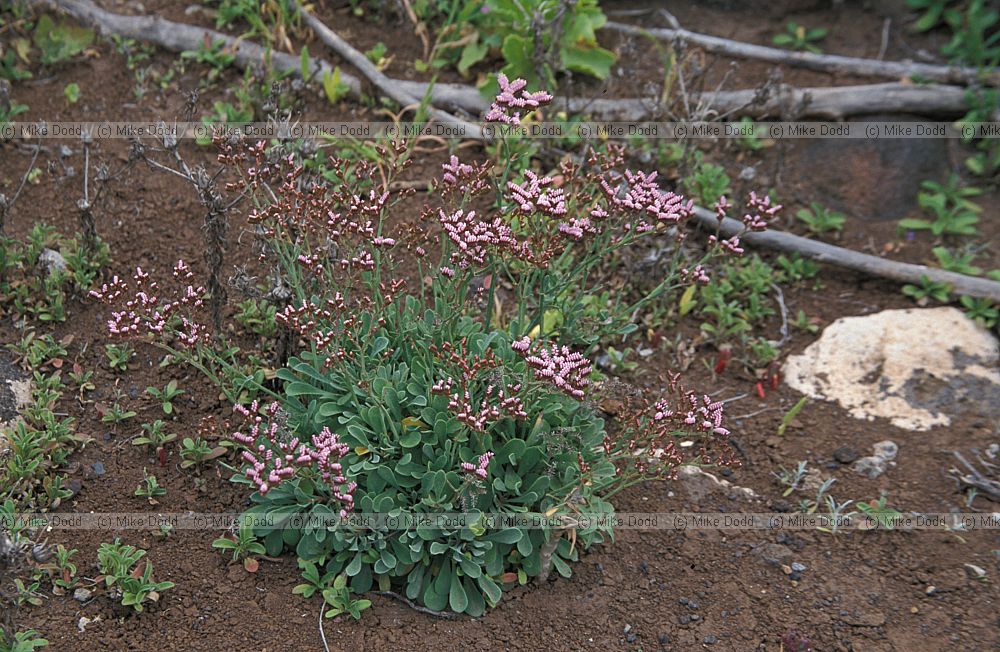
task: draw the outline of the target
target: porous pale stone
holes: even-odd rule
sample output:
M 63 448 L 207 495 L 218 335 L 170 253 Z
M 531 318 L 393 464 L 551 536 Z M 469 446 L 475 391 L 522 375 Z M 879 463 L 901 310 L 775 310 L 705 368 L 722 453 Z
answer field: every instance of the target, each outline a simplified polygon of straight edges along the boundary
M 992 416 L 1000 416 L 1000 373 L 997 369 L 1000 347 L 995 336 L 954 308 L 889 310 L 866 316 L 841 318 L 826 328 L 819 339 L 798 356 L 791 356 L 784 365 L 784 376 L 791 387 L 814 398 L 835 401 L 857 418 L 885 417 L 898 427 L 913 430 L 925 430 L 935 426 L 947 426 L 958 409 L 968 409 Z

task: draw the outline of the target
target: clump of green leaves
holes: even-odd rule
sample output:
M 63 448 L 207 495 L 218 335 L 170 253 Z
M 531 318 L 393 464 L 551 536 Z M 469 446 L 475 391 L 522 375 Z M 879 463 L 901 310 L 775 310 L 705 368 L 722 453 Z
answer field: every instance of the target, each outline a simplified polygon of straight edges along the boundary
M 49 646 L 48 640 L 41 637 L 40 633 L 33 629 L 16 632 L 10 637 L 0 628 L 0 649 L 4 652 L 31 652 L 36 649 Z
M 722 166 L 711 163 L 700 162 L 690 177 L 683 180 L 683 185 L 688 192 L 698 199 L 701 204 L 711 206 L 722 196 L 731 194 L 731 180 Z
M 1000 319 L 1000 311 L 994 303 L 988 299 L 963 296 L 959 300 L 965 310 L 965 314 L 970 318 L 978 322 L 986 328 L 991 328 L 995 327 Z
M 235 60 L 235 55 L 227 49 L 223 40 L 219 39 L 210 43 L 206 41 L 200 43 L 198 49 L 183 51 L 180 56 L 182 60 L 189 61 L 208 66 L 210 69 L 206 78 L 209 83 L 216 81 L 220 76 L 223 70 L 232 65 Z
M 893 530 L 897 521 L 902 517 L 902 513 L 894 508 L 888 506 L 886 493 L 882 492 L 879 498 L 870 502 L 862 502 L 855 503 L 859 511 L 874 522 L 874 527 L 889 530 Z
M 35 44 L 41 52 L 41 64 L 46 65 L 52 65 L 71 59 L 93 43 L 94 37 L 93 30 L 66 22 L 55 23 L 49 15 L 43 15 L 38 20 L 35 26 L 33 38 Z
M 920 281 L 920 285 L 908 284 L 903 286 L 902 291 L 904 294 L 911 297 L 917 301 L 918 305 L 925 305 L 932 299 L 938 302 L 945 303 L 949 302 L 949 294 L 952 288 L 948 283 L 933 281 L 926 275 L 922 275 Z
M 146 391 L 149 394 L 156 400 L 160 402 L 164 414 L 171 415 L 174 410 L 173 401 L 179 396 L 186 393 L 186 391 L 178 388 L 177 381 L 172 379 L 167 384 L 161 391 L 153 387 L 148 387 Z
M 810 207 L 801 209 L 795 213 L 797 219 L 805 224 L 809 231 L 815 234 L 820 235 L 832 231 L 838 232 L 842 231 L 846 219 L 843 213 L 837 212 L 827 208 L 817 202 L 811 202 Z
M 941 184 L 931 181 L 925 181 L 920 185 L 923 189 L 918 195 L 918 204 L 933 215 L 933 220 L 914 218 L 907 218 L 899 221 L 899 228 L 914 230 L 929 230 L 934 236 L 949 235 L 976 235 L 978 232 L 975 226 L 979 220 L 980 207 L 967 198 L 981 194 L 980 188 L 962 186 L 957 176 L 952 175 L 946 184 Z
M 148 474 L 145 468 L 143 469 L 144 477 L 143 482 L 137 487 L 134 493 L 134 496 L 145 497 L 155 504 L 153 498 L 167 494 L 166 489 L 158 484 L 157 476 Z
M 74 82 L 66 85 L 64 89 L 64 97 L 70 105 L 75 104 L 79 101 L 81 93 L 79 85 Z
M 133 445 L 142 445 L 157 449 L 161 448 L 166 444 L 176 439 L 177 435 L 174 433 L 169 433 L 165 432 L 165 423 L 158 419 L 151 423 L 143 424 L 141 429 L 147 433 L 143 436 L 137 437 L 132 440 Z
M 167 581 L 157 583 L 152 580 L 153 566 L 147 559 L 140 573 L 134 567 L 146 555 L 146 551 L 122 543 L 117 538 L 114 543 L 103 543 L 98 550 L 98 566 L 106 587 L 115 596 L 120 597 L 122 606 L 132 606 L 135 611 L 140 612 L 144 611 L 144 603 L 148 601 L 157 602 L 162 592 L 174 587 L 175 583 Z
M 266 550 L 263 544 L 258 541 L 248 517 L 242 517 L 235 530 L 235 534 L 216 538 L 211 547 L 232 553 L 232 563 L 238 562 L 242 559 L 246 569 L 251 572 L 255 572 L 257 568 L 257 561 L 251 556 L 265 554 Z
M 199 436 L 195 438 L 186 437 L 182 440 L 181 445 L 180 456 L 182 457 L 181 468 L 188 468 L 201 465 L 226 453 L 226 448 L 222 446 L 212 447 L 206 440 Z
M 807 28 L 794 22 L 788 22 L 785 27 L 785 31 L 775 36 L 773 39 L 774 44 L 785 47 L 797 50 L 802 50 L 821 55 L 822 51 L 816 44 L 827 36 L 828 30 L 824 28 Z
M 105 352 L 109 367 L 115 371 L 127 371 L 129 361 L 134 357 L 135 352 L 132 346 L 126 342 L 121 344 L 109 344 L 105 345 Z

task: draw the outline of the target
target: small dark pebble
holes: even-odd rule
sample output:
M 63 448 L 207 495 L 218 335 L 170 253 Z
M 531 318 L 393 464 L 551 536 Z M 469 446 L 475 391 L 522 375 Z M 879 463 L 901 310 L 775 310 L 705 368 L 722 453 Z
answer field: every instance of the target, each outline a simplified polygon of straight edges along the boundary
M 681 625 L 686 625 L 690 623 L 692 619 L 693 618 L 689 615 L 684 614 L 686 615 L 683 615 L 679 616 L 678 620 Z
M 113 435 L 109 432 L 105 432 L 102 437 L 104 441 L 109 441 L 111 440 Z
M 718 640 L 715 636 L 711 635 L 704 637 L 703 642 L 708 645 L 712 645 L 715 644 Z
M 626 639 L 628 643 L 633 643 L 636 641 L 637 637 L 635 633 L 630 632 L 626 635 Z
M 689 602 L 688 598 L 684 597 L 680 597 L 682 598 L 679 598 L 678 603 L 681 605 L 687 605 Z
M 105 468 L 102 462 L 98 461 L 91 465 L 91 469 L 95 475 L 100 476 L 105 475 Z
M 792 570 L 795 571 L 802 572 L 806 570 L 807 568 L 805 565 L 799 562 L 793 562 L 791 565 Z
M 776 500 L 772 502 L 772 508 L 775 512 L 784 513 L 788 513 L 793 510 L 793 506 L 788 501 L 782 500 Z
M 128 389 L 128 394 L 131 399 L 137 399 L 139 394 L 139 390 L 137 385 L 131 384 Z
M 776 538 L 776 543 L 784 545 L 790 545 L 794 543 L 794 539 L 789 535 L 785 532 L 779 532 Z
M 733 473 L 732 469 L 728 467 L 723 467 L 721 471 L 721 475 L 725 477 L 730 477 Z
M 825 463 L 825 468 L 829 470 L 833 470 L 837 469 L 841 466 L 838 462 L 834 461 L 833 461 Z
M 698 602 L 694 601 L 690 601 L 687 606 L 691 609 L 695 610 L 699 609 L 700 606 Z
M 725 610 L 724 609 L 721 613 L 721 617 L 723 618 L 727 618 L 729 616 L 729 612 Z
M 801 572 L 797 571 L 792 571 L 789 575 L 790 580 L 794 581 L 798 581 L 802 578 Z
M 669 643 L 671 639 L 670 638 L 669 634 L 665 633 L 661 633 L 658 638 L 659 643 L 664 645 Z
M 843 446 L 834 451 L 833 456 L 836 461 L 842 464 L 850 464 L 857 460 L 859 456 L 858 452 L 853 447 L 847 446 Z
M 639 565 L 639 569 L 644 575 L 648 575 L 649 571 L 649 569 L 648 565 L 645 561 L 641 561 Z

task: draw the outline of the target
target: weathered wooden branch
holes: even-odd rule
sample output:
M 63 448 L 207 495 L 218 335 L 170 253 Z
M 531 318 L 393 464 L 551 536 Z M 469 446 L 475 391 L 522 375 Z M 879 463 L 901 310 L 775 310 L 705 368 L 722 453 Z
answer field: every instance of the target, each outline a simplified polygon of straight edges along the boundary
M 425 93 L 413 94 L 401 89 L 399 83 L 383 74 L 365 55 L 358 51 L 300 4 L 296 1 L 294 5 L 303 19 L 322 41 L 348 63 L 359 71 L 381 91 L 387 96 L 404 107 L 418 105 Z M 431 117 L 440 123 L 462 127 L 466 134 L 480 135 L 478 127 L 449 113 L 428 105 L 427 110 Z
M 649 37 L 665 41 L 681 41 L 695 45 L 709 52 L 738 58 L 758 60 L 798 67 L 820 72 L 870 77 L 901 79 L 911 77 L 920 77 L 927 80 L 945 83 L 966 84 L 976 82 L 994 86 L 1000 85 L 1000 73 L 994 70 L 985 74 L 974 68 L 920 63 L 909 61 L 884 61 L 862 58 L 794 51 L 745 43 L 690 31 L 679 27 L 671 28 L 646 28 L 609 21 L 602 28 L 630 35 Z
M 724 91 L 702 95 L 692 95 L 692 102 L 706 102 L 714 113 L 734 116 L 839 119 L 852 115 L 876 113 L 908 113 L 945 117 L 959 117 L 968 110 L 964 102 L 964 89 L 956 86 L 920 86 L 898 83 L 822 88 L 793 88 L 785 85 L 764 96 L 754 90 Z M 234 54 L 236 66 L 245 67 L 266 62 L 282 71 L 300 72 L 300 57 L 285 53 L 268 51 L 257 44 L 204 28 L 168 21 L 157 16 L 127 16 L 106 11 L 87 0 L 32 0 L 37 4 L 50 5 L 104 32 L 153 43 L 171 51 L 196 50 L 206 37 L 214 41 L 220 41 Z M 601 120 L 636 121 L 662 118 L 663 112 L 654 100 L 634 98 L 604 99 L 571 98 L 557 103 L 571 113 L 586 114 Z M 488 104 L 476 88 L 467 85 L 441 83 L 431 88 L 431 101 L 435 107 L 460 110 L 477 116 L 487 110 Z M 415 98 L 421 98 L 427 93 L 428 83 L 385 78 L 399 91 Z M 309 74 L 319 77 L 334 70 L 331 65 L 320 58 L 309 58 Z M 351 74 L 342 72 L 341 81 L 347 85 L 352 96 L 361 97 L 362 82 Z
M 752 246 L 799 254 L 815 261 L 905 283 L 920 284 L 923 275 L 932 281 L 949 284 L 955 294 L 989 299 L 1000 304 L 1000 282 L 974 277 L 916 264 L 897 262 L 839 247 L 781 231 L 745 232 L 740 242 Z M 694 218 L 703 229 L 714 231 L 719 226 L 718 219 L 713 211 L 698 207 Z M 744 227 L 741 221 L 726 217 L 719 230 L 726 238 L 740 233 Z

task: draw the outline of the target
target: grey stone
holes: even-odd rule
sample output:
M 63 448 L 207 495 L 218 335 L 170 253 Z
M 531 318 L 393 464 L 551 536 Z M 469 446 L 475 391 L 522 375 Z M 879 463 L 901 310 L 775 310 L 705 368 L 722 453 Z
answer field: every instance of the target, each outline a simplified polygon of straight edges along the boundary
M 869 456 L 858 459 L 852 466 L 852 470 L 871 479 L 876 479 L 886 471 L 886 462 L 883 458 L 874 456 Z
M 78 588 L 74 591 L 73 596 L 74 600 L 82 603 L 88 601 L 92 597 L 93 593 L 92 591 L 85 588 Z
M 859 455 L 856 449 L 850 446 L 844 446 L 835 450 L 833 454 L 834 459 L 841 464 L 847 465 L 852 463 L 858 459 Z
M 67 264 L 65 259 L 59 252 L 46 248 L 39 254 L 39 263 L 45 267 L 50 274 L 54 271 L 63 272 L 67 270 Z
M 898 445 L 890 440 L 884 440 L 873 445 L 873 455 L 887 461 L 894 460 L 898 452 Z

